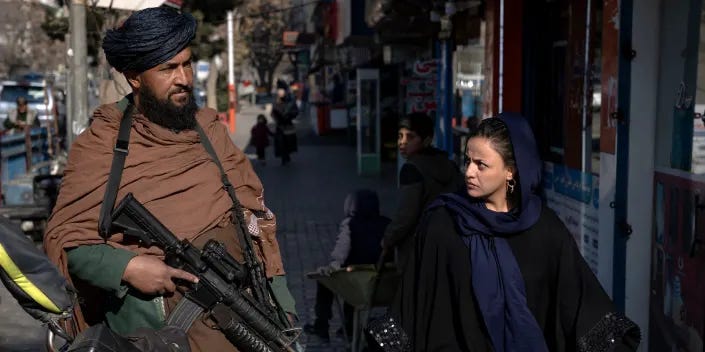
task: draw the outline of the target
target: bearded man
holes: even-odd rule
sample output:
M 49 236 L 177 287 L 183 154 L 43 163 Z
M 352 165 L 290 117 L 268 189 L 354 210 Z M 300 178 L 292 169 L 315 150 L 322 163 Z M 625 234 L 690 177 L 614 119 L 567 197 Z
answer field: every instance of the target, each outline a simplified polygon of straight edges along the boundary
M 193 94 L 193 64 L 189 45 L 196 31 L 196 21 L 191 15 L 179 13 L 169 8 L 151 8 L 133 13 L 119 28 L 108 30 L 102 46 L 109 63 L 127 79 L 133 92 L 120 102 L 100 106 L 94 113 L 90 127 L 77 138 L 71 149 L 59 196 L 44 239 L 45 250 L 50 258 L 79 289 L 82 304 L 75 313 L 79 330 L 104 320 L 116 333 L 129 334 L 140 328 L 161 329 L 181 296 L 173 280 L 198 281 L 193 274 L 165 265 L 161 248 L 141 246 L 133 239 L 120 233 L 104 233 L 101 212 L 110 212 L 115 199 L 120 200 L 130 192 L 177 237 L 188 240 L 198 247 L 210 239 L 221 241 L 236 260 L 242 260 L 245 246 L 236 235 L 236 227 L 245 228 L 276 299 L 292 320 L 295 312 L 293 299 L 287 288 L 277 240 L 275 215 L 265 206 L 262 185 L 244 154 L 234 145 L 225 127 L 217 121 L 216 112 L 211 109 L 197 109 Z M 192 351 L 237 351 L 205 316 L 196 320 L 187 331 Z M 113 187 L 110 183 L 114 154 L 125 153 L 121 176 Z M 205 148 L 205 139 L 211 142 L 217 158 L 211 157 Z M 129 142 L 121 144 L 122 128 L 129 131 Z M 229 196 L 227 181 L 231 182 L 235 196 Z M 121 121 L 130 117 L 131 124 L 121 128 Z M 239 199 L 242 217 L 235 210 Z M 226 177 L 222 178 L 219 162 Z

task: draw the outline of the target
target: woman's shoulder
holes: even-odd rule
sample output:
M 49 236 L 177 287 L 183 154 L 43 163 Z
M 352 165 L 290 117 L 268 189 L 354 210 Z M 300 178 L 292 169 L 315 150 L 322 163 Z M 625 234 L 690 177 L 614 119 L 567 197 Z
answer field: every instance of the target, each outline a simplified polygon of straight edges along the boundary
M 561 243 L 567 239 L 573 240 L 572 236 L 564 223 L 555 211 L 543 203 L 539 218 L 537 222 L 529 231 L 538 232 L 541 236 L 557 243 Z
M 421 235 L 431 232 L 435 233 L 440 232 L 448 233 L 454 231 L 448 231 L 455 229 L 455 222 L 450 212 L 443 206 L 439 206 L 437 207 L 429 208 L 424 211 L 419 221 L 418 230 L 417 232 Z
M 440 247 L 452 247 L 463 244 L 456 225 L 452 215 L 445 207 L 440 206 L 432 209 L 427 209 L 422 216 L 416 231 L 417 243 L 425 247 L 433 248 Z
M 431 207 L 425 210 L 422 217 L 422 220 L 426 219 L 427 221 L 431 221 L 435 223 L 452 223 L 453 221 L 450 211 L 444 206 L 434 206 L 436 207 Z

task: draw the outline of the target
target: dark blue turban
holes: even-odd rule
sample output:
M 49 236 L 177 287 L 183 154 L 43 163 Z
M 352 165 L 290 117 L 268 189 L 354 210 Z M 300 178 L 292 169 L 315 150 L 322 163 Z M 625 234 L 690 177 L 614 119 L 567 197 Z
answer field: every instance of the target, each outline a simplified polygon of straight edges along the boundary
M 142 72 L 169 60 L 186 47 L 195 36 L 197 23 L 192 15 L 180 13 L 173 9 L 161 7 L 149 8 L 133 13 L 119 28 L 108 30 L 102 44 L 107 60 L 117 71 L 122 72 L 131 71 Z

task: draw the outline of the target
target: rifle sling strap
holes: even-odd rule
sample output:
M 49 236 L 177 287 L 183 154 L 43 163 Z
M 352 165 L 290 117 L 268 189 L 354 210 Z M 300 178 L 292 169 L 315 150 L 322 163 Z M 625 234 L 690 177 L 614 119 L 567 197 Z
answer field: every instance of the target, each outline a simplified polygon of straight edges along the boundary
M 256 277 L 252 277 L 252 285 L 266 284 L 266 280 L 262 277 L 263 275 L 260 269 L 260 264 L 254 253 L 254 249 L 250 238 L 247 234 L 249 233 L 248 226 L 245 221 L 242 206 L 236 195 L 235 189 L 229 180 L 227 175 L 213 147 L 201 126 L 197 124 L 195 129 L 199 134 L 201 142 L 214 163 L 216 164 L 219 170 L 222 184 L 232 201 L 232 208 L 231 208 L 233 219 L 236 223 L 236 231 L 242 246 L 245 247 L 243 251 L 245 262 L 249 269 L 256 268 Z M 259 298 L 264 302 L 265 297 L 262 287 L 252 287 L 255 291 L 255 297 Z
M 116 142 L 114 149 L 113 159 L 103 200 L 100 211 L 99 220 L 99 234 L 106 240 L 111 235 L 112 219 L 112 213 L 115 203 L 128 150 L 132 118 L 132 113 L 135 107 L 131 102 L 131 96 L 128 95 L 116 104 L 123 113 Z

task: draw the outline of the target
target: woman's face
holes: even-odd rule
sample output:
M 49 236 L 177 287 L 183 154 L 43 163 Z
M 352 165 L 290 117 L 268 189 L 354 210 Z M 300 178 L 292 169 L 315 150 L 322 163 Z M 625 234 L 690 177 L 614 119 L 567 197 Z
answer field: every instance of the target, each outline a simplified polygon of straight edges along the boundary
M 490 140 L 483 137 L 474 137 L 468 140 L 466 154 L 466 162 L 465 179 L 467 191 L 471 197 L 485 199 L 488 203 L 488 207 L 497 206 L 500 208 L 506 208 L 507 181 L 513 178 L 513 171 L 506 166 L 500 154 L 494 149 Z M 497 211 L 506 211 L 506 209 L 491 209 Z

